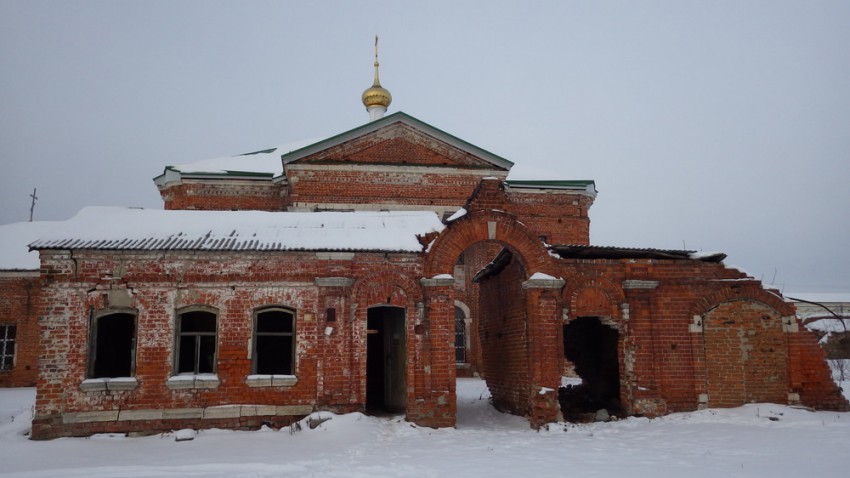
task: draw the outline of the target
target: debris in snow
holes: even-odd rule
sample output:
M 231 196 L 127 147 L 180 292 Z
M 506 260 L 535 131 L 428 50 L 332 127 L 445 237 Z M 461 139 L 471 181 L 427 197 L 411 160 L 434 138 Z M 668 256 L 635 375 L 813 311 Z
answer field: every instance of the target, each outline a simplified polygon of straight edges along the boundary
M 186 428 L 188 429 L 184 429 L 178 430 L 173 432 L 175 437 L 175 442 L 189 441 L 193 440 L 197 434 L 195 430 Z
M 323 423 L 332 419 L 331 416 L 324 417 L 320 415 L 312 415 L 307 418 L 307 424 L 311 430 L 316 428 Z
M 605 422 L 609 421 L 611 417 L 610 416 L 609 412 L 605 409 L 601 409 L 596 412 L 594 421 L 599 422 Z
M 302 428 L 299 422 L 293 422 L 290 426 L 290 435 L 292 435 L 297 432 L 301 432 Z

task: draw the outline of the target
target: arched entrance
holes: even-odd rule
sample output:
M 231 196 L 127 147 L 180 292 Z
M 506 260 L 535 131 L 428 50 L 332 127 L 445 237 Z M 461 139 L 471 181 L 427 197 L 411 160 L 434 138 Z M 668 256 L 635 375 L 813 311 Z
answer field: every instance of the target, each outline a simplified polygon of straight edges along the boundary
M 374 306 L 367 310 L 366 410 L 372 412 L 384 412 L 401 413 L 406 410 L 406 328 L 404 308 L 392 306 Z
M 463 255 L 466 275 L 476 287 L 468 300 L 472 311 L 474 342 L 480 343 L 481 370 L 497 407 L 510 413 L 529 416 L 533 426 L 556 420 L 558 415 L 557 391 L 563 366 L 560 316 L 561 302 L 560 291 L 565 281 L 556 278 L 557 266 L 543 243 L 512 215 L 496 210 L 474 210 L 452 223 L 433 241 L 426 263 L 426 277 L 435 278 L 453 275 L 459 256 Z M 437 311 L 431 301 L 430 317 L 454 317 L 453 310 Z

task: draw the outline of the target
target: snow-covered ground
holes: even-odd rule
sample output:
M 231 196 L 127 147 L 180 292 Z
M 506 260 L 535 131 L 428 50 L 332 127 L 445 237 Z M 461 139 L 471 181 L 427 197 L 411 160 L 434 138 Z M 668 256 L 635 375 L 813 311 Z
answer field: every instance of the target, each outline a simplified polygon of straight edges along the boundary
M 345 415 L 317 414 L 330 419 L 311 431 L 305 424 L 300 431 L 266 429 L 250 433 L 219 430 L 199 431 L 193 440 L 176 442 L 174 433 L 134 439 L 111 435 L 36 442 L 26 439 L 34 397 L 34 389 L 0 389 L 0 475 L 26 477 L 280 477 L 431 477 L 464 476 L 510 477 L 522 476 L 641 477 L 850 477 L 850 413 L 813 412 L 772 404 L 755 404 L 733 409 L 717 409 L 675 414 L 656 419 L 631 418 L 617 422 L 589 424 L 553 424 L 540 432 L 530 429 L 525 419 L 496 412 L 488 403 L 489 394 L 482 380 L 458 379 L 458 428 L 437 430 L 417 427 L 399 418 L 377 418 L 355 413 Z

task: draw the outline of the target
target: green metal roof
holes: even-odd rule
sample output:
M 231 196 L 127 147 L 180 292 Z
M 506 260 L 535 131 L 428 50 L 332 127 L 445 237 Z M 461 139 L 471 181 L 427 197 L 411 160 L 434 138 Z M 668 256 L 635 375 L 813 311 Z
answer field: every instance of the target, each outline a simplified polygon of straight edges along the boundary
M 593 185 L 595 190 L 595 180 L 506 180 L 505 182 L 512 187 L 523 187 L 546 188 L 571 189 L 585 189 L 589 186 Z

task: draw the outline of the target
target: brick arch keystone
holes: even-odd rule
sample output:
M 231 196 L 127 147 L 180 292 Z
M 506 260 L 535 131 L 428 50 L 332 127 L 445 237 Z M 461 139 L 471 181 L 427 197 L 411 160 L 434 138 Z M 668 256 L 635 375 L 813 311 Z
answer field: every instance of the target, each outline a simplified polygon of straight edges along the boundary
M 603 316 L 607 316 L 616 321 L 620 320 L 621 312 L 618 305 L 625 301 L 625 296 L 622 288 L 606 278 L 601 277 L 595 277 L 581 278 L 577 280 L 574 286 L 565 289 L 563 299 L 565 304 L 569 304 L 569 317 L 573 319 L 581 315 Z M 595 313 L 581 313 L 586 311 L 582 306 L 581 299 L 585 298 L 589 295 L 595 295 L 600 296 L 606 300 L 606 307 L 605 314 L 598 314 L 599 310 L 589 310 Z
M 558 270 L 554 260 L 541 240 L 513 215 L 497 210 L 479 210 L 471 211 L 463 217 L 453 222 L 434 240 L 426 257 L 425 266 L 426 277 L 432 277 L 439 274 L 452 274 L 458 256 L 473 244 L 486 241 L 494 241 L 510 247 L 521 256 L 529 275 L 539 272 L 557 276 Z
M 376 305 L 393 305 L 405 308 L 423 300 L 423 296 L 421 288 L 415 280 L 406 274 L 396 271 L 384 270 L 357 279 L 353 286 L 352 295 L 355 302 L 366 308 Z M 406 303 L 399 303 L 395 294 L 395 289 L 400 289 L 406 297 Z M 385 303 L 387 296 L 391 299 L 390 304 Z

